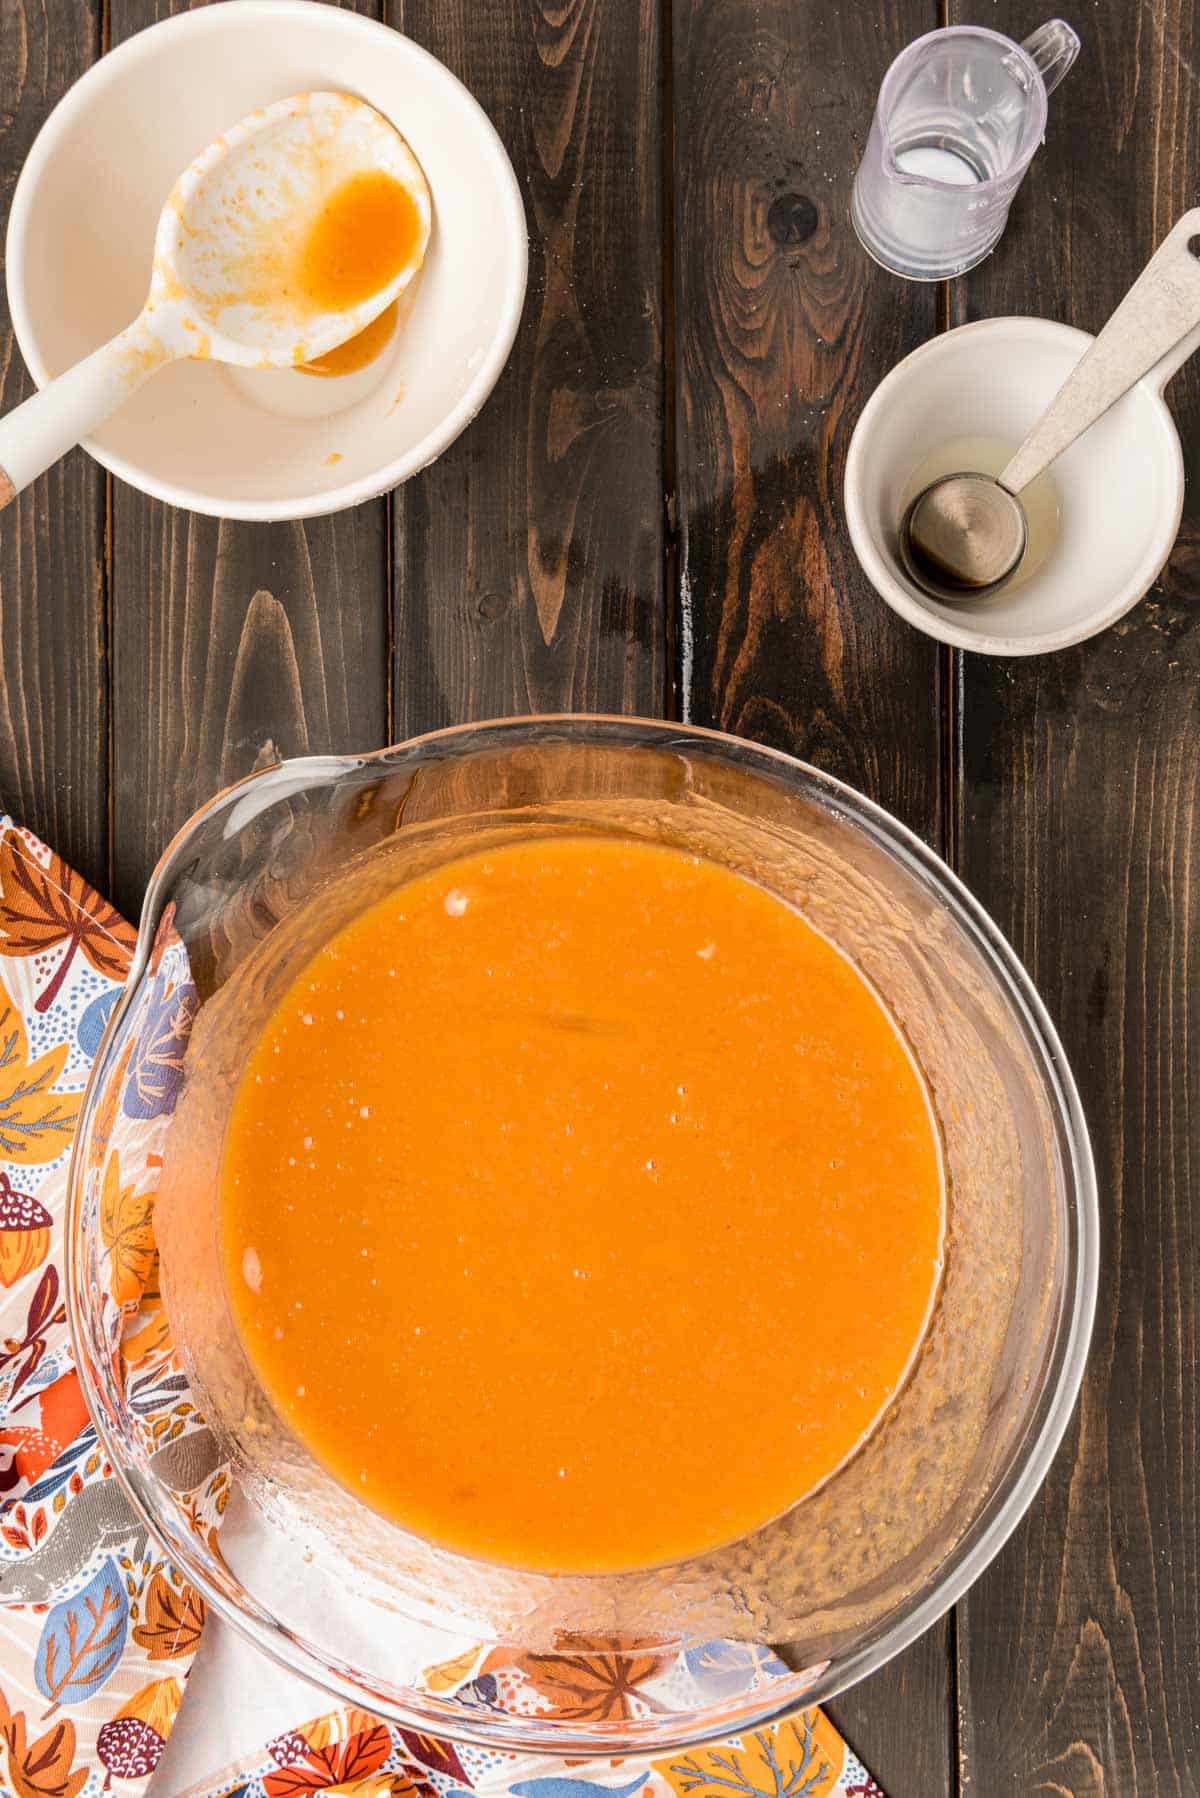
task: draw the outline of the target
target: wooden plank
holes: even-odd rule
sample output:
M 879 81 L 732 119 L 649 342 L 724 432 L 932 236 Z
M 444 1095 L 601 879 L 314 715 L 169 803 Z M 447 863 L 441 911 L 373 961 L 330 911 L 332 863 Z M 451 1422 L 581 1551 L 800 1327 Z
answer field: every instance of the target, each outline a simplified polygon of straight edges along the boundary
M 889 7 L 829 7 L 794 0 L 677 0 L 674 32 L 678 415 L 677 492 L 680 565 L 680 702 L 686 716 L 790 749 L 860 786 L 936 843 L 940 833 L 939 652 L 896 620 L 867 585 L 840 523 L 845 450 L 859 412 L 883 373 L 936 329 L 936 290 L 902 283 L 875 267 L 857 244 L 849 220 L 850 189 L 880 78 L 903 44 L 935 23 L 933 7 L 920 0 Z
M 1028 1519 L 959 1612 L 964 1785 L 980 1798 L 1028 1792 L 1158 1798 L 1200 1792 L 1200 1513 L 1195 1476 L 1200 1408 L 1200 1141 L 1194 1044 L 1200 1040 L 1200 843 L 1196 825 L 1200 689 L 1200 373 L 1194 364 L 1170 389 L 1191 479 L 1183 529 L 1167 570 L 1146 601 L 1115 628 L 1074 652 L 1006 664 L 969 656 L 962 662 L 961 870 L 1029 965 L 1065 1040 L 1094 1137 L 1105 1232 L 1097 1327 L 1078 1418 Z M 998 254 L 955 288 L 953 319 L 1031 311 L 1097 330 L 1171 223 L 1195 199 L 1200 171 L 1200 11 L 1193 0 L 1100 0 L 1075 19 L 1085 40 L 1079 64 L 1051 103 L 1051 125 Z M 1045 8 L 1020 0 L 1003 22 L 1018 37 L 1039 23 Z
M 29 489 L 0 519 L 0 805 L 39 833 L 102 889 L 108 878 L 108 749 L 109 721 L 107 603 L 105 559 L 105 476 L 78 450 Z M 27 0 L 7 0 L 0 12 L 0 205 L 6 218 L 18 175 L 34 137 L 52 106 L 98 55 L 101 41 L 99 1 L 47 8 Z M 34 391 L 10 328 L 6 296 L 0 292 L 0 410 L 8 411 Z
M 952 1658 L 953 1624 L 949 1621 L 929 1631 L 887 1666 L 825 1707 L 889 1798 L 944 1798 L 958 1789 L 955 1780 L 955 1723 L 950 1676 Z
M 902 44 L 936 24 L 936 8 L 919 0 L 893 5 L 827 7 L 810 0 L 676 0 L 673 13 L 674 177 L 677 405 L 676 503 L 679 535 L 678 700 L 683 717 L 767 741 L 831 770 L 895 811 L 935 845 L 942 843 L 940 652 L 896 620 L 864 581 L 841 523 L 841 485 L 848 438 L 867 396 L 889 367 L 937 328 L 935 289 L 903 285 L 873 266 L 857 244 L 849 220 L 850 189 L 879 81 Z M 949 1627 L 945 1624 L 830 1710 L 892 1798 L 922 1798 L 951 1789 L 952 1752 Z
M 374 505 L 330 519 L 267 526 L 223 523 L 174 510 L 121 487 L 114 505 L 114 897 L 126 913 L 135 915 L 146 879 L 174 830 L 208 796 L 253 769 L 287 756 L 372 748 L 387 740 L 384 508 Z
M 575 709 L 661 713 L 665 678 L 662 307 L 661 42 L 658 0 L 582 0 L 568 8 L 547 0 L 404 0 L 389 16 L 463 78 L 494 121 L 518 172 L 530 230 L 530 278 L 523 322 L 509 367 L 481 415 L 442 460 L 395 495 L 395 725 L 397 736 L 468 719 L 529 711 Z
M 113 527 L 114 749 L 114 897 L 128 911 L 136 911 L 147 876 L 174 830 L 207 796 L 255 767 L 284 756 L 372 748 L 388 740 L 387 501 L 378 501 L 327 519 L 272 525 L 221 522 L 173 510 L 115 482 Z M 171 12 L 187 10 L 183 0 L 110 0 L 114 43 Z

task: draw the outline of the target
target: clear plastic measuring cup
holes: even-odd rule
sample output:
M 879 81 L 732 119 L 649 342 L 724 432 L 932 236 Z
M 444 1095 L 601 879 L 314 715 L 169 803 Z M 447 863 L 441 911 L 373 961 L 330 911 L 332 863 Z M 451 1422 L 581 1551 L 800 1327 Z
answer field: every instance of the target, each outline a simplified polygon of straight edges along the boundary
M 1011 201 L 1045 130 L 1048 96 L 1071 68 L 1081 44 L 1071 27 L 1058 19 L 1047 22 L 1019 45 L 1000 33 L 974 26 L 943 29 L 917 39 L 894 61 L 883 81 L 852 197 L 852 219 L 859 238 L 872 257 L 890 270 L 913 280 L 941 279 L 965 272 L 991 252 L 1003 231 Z

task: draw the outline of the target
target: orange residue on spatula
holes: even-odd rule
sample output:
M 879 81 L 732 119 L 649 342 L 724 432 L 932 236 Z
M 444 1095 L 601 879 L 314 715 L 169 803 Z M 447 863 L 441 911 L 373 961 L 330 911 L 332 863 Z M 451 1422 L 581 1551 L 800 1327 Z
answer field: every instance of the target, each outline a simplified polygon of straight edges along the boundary
M 300 292 L 317 310 L 339 311 L 358 305 L 385 287 L 416 254 L 422 226 L 417 206 L 407 187 L 385 171 L 368 171 L 353 175 L 334 190 L 315 219 L 302 249 L 297 279 Z

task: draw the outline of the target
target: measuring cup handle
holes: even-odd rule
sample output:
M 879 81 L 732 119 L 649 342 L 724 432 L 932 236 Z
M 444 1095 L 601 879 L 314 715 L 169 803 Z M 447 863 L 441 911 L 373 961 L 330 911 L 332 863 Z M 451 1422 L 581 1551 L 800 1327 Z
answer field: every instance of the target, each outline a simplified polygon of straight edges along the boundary
M 1047 94 L 1053 92 L 1071 68 L 1081 48 L 1080 39 L 1073 29 L 1062 19 L 1054 19 L 1042 25 L 1021 43 L 1021 47 L 1036 65 L 1041 75 Z

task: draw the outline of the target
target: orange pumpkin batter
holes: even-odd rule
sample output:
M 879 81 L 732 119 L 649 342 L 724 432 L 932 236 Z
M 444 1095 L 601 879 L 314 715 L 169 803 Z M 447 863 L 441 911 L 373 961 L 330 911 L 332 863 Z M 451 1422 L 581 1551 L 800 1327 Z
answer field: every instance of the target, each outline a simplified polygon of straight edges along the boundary
M 384 171 L 368 171 L 351 176 L 333 191 L 309 232 L 301 256 L 297 282 L 304 298 L 317 310 L 339 311 L 355 307 L 380 291 L 414 258 L 420 240 L 421 220 L 416 202 L 406 186 Z
M 319 377 L 338 377 L 356 372 L 372 363 L 391 342 L 396 328 L 398 316 L 398 302 L 393 302 L 360 332 L 342 344 L 309 362 L 299 366 L 299 372 Z
M 940 1268 L 941 1163 L 923 1085 L 887 1014 L 854 967 L 786 905 L 736 874 L 675 851 L 611 837 L 515 843 L 454 862 L 399 888 L 336 935 L 288 988 L 251 1055 L 235 1098 L 222 1160 L 222 1245 L 228 1291 L 248 1352 L 281 1415 L 337 1478 L 401 1524 L 462 1552 L 534 1569 L 611 1570 L 672 1560 L 727 1542 L 782 1512 L 841 1463 L 894 1395 L 924 1330 Z

